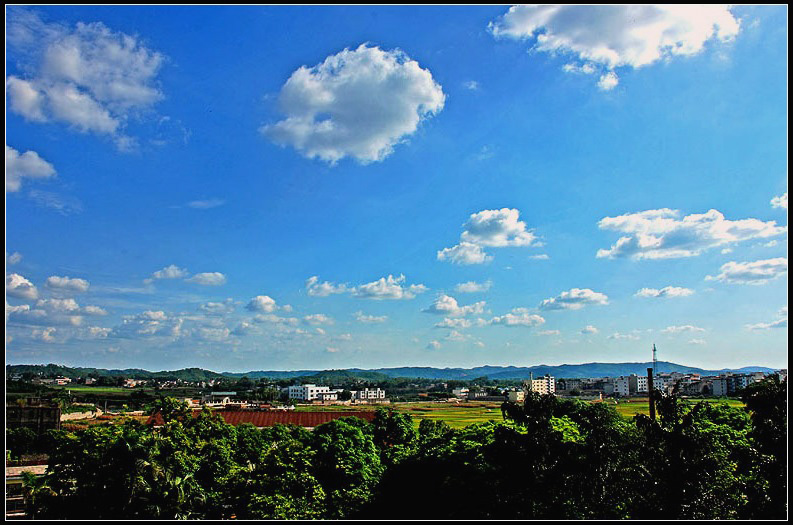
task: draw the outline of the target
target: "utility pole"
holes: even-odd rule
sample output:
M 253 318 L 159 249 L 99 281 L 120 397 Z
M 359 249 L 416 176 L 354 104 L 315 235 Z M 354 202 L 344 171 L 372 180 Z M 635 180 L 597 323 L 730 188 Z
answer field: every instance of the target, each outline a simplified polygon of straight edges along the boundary
M 650 417 L 653 422 L 656 419 L 655 408 L 654 391 L 653 368 L 647 368 L 647 375 L 649 398 L 649 407 Z

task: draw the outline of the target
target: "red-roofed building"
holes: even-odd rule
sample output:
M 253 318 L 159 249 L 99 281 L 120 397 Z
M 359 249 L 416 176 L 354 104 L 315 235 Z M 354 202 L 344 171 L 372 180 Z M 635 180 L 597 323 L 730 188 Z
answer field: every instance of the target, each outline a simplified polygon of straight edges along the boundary
M 269 411 L 257 411 L 235 410 L 233 411 L 214 411 L 213 413 L 221 416 L 227 424 L 236 425 L 248 423 L 260 428 L 273 426 L 277 424 L 288 425 L 295 425 L 310 429 L 333 420 L 345 417 L 357 417 L 371 423 L 375 416 L 375 411 L 354 411 L 320 412 Z M 146 425 L 161 426 L 165 423 L 159 411 L 147 420 Z M 192 411 L 193 417 L 197 417 L 201 411 Z

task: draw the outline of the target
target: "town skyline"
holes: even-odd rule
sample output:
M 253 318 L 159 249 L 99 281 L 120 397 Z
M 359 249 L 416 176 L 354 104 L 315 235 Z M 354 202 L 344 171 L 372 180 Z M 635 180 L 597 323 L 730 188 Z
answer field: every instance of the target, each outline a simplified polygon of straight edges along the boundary
M 217 371 L 558 365 L 568 363 L 648 361 L 654 343 L 662 360 L 708 369 L 757 367 L 787 368 L 787 9 L 782 6 L 591 6 L 339 7 L 19 6 L 6 8 L 6 363 L 173 370 L 192 366 Z

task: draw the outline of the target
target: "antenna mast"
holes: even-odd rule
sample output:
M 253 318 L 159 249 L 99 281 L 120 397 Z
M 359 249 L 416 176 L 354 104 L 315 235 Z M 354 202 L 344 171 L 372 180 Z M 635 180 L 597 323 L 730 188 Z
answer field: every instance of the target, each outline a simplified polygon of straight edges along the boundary
M 653 346 L 653 373 L 656 374 L 657 374 L 657 364 L 656 347 L 654 343 Z

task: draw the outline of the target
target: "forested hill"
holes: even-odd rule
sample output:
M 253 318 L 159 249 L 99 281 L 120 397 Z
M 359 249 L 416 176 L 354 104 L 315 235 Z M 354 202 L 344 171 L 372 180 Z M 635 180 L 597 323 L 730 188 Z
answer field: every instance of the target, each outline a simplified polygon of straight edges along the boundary
M 482 377 L 493 379 L 528 379 L 532 374 L 536 377 L 548 374 L 559 378 L 613 377 L 632 374 L 644 375 L 651 362 L 634 363 L 588 363 L 584 364 L 546 365 L 523 367 L 484 366 L 465 369 L 461 368 L 407 367 L 373 369 L 317 370 L 226 372 L 221 373 L 197 368 L 186 368 L 181 370 L 152 372 L 140 369 L 109 369 L 70 367 L 52 364 L 44 365 L 6 365 L 6 376 L 21 374 L 32 374 L 46 376 L 60 375 L 73 378 L 88 377 L 124 377 L 142 379 L 179 379 L 187 381 L 205 381 L 222 377 L 233 378 L 247 377 L 253 379 L 263 378 L 288 379 L 299 377 L 315 376 L 318 381 L 327 378 L 353 377 L 373 381 L 390 378 L 417 378 L 451 380 L 469 380 Z M 708 370 L 662 361 L 658 361 L 657 372 L 698 373 L 704 375 L 715 375 L 727 371 L 744 373 L 757 371 L 769 373 L 775 371 L 771 368 L 751 366 L 735 369 Z

